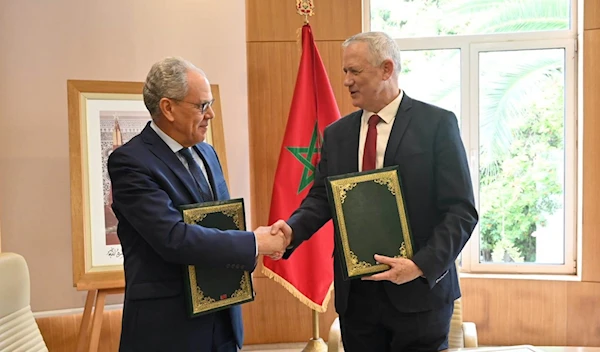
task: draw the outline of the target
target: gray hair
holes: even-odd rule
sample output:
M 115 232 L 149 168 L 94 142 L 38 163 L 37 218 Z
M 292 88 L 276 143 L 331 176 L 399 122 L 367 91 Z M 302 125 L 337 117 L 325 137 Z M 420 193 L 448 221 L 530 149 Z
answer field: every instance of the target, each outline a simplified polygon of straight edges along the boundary
M 164 97 L 179 100 L 184 99 L 188 92 L 188 81 L 187 74 L 189 70 L 197 70 L 205 77 L 204 72 L 196 67 L 188 61 L 178 57 L 167 57 L 156 63 L 152 66 L 147 76 L 143 89 L 143 99 L 146 107 L 153 118 L 160 114 L 159 102 Z
M 396 74 L 399 75 L 401 71 L 401 64 L 400 49 L 394 39 L 384 32 L 363 32 L 355 35 L 347 39 L 342 45 L 343 49 L 356 42 L 364 42 L 368 44 L 371 55 L 371 64 L 375 66 L 380 65 L 385 60 L 390 59 L 393 61 Z

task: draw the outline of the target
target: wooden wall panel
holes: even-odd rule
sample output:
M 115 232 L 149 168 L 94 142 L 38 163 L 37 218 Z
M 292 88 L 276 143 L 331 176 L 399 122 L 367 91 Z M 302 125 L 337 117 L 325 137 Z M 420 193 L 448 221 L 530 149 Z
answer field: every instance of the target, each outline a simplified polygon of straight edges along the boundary
M 294 298 L 281 286 L 264 277 L 259 277 L 254 279 L 254 285 L 257 296 L 254 302 L 243 305 L 243 312 L 245 332 L 245 345 L 288 342 L 308 342 L 312 335 L 312 311 Z M 81 320 L 81 314 L 38 318 L 36 320 L 45 341 L 50 351 L 74 351 L 76 346 L 79 327 Z M 121 327 L 122 310 L 111 310 L 104 312 L 99 348 L 98 352 L 114 352 L 118 351 Z M 319 315 L 320 336 L 327 340 L 329 328 L 337 315 L 334 309 L 334 301 L 332 297 L 328 311 Z
M 480 344 L 493 345 L 528 344 L 539 345 L 564 345 L 567 335 L 567 283 L 554 281 L 505 280 L 499 279 L 481 279 L 461 279 L 461 285 L 463 293 L 464 314 L 464 320 L 476 323 L 477 331 Z
M 600 29 L 600 0 L 578 0 L 580 1 L 584 1 L 584 30 L 595 29 Z
M 0 252 L 2 252 L 2 244 L 1 246 L 2 238 L 2 223 L 0 220 Z M 2 210 L 0 207 L 0 217 L 1 219 L 1 214 Z M 0 203 L 1 205 L 1 200 Z
M 343 85 L 344 76 L 342 66 L 342 46 L 343 41 L 322 41 L 317 43 L 317 47 L 327 71 L 328 75 L 340 112 L 341 116 L 344 116 L 358 109 L 352 105 L 348 88 Z
M 566 345 L 572 346 L 576 345 L 591 346 L 600 346 L 600 283 L 592 283 L 570 282 L 567 285 L 568 314 L 567 315 L 567 336 Z
M 503 280 L 463 278 L 461 284 L 463 293 L 464 321 L 474 322 L 477 328 L 479 343 L 483 345 L 513 345 L 518 344 L 582 346 L 600 346 L 600 283 L 565 282 L 561 281 Z
M 75 351 L 76 347 L 79 328 L 81 320 L 82 314 L 70 315 L 37 318 L 36 320 L 49 351 Z M 118 351 L 121 328 L 122 310 L 110 310 L 104 312 L 102 327 L 98 352 L 114 352 Z
M 256 300 L 243 306 L 243 310 L 246 344 L 257 344 L 308 341 L 312 336 L 312 311 L 293 297 L 280 285 L 267 278 L 256 278 L 254 282 L 256 294 Z M 328 311 L 320 315 L 320 336 L 327 339 L 329 328 L 336 316 L 333 299 L 331 299 Z
M 246 0 L 247 36 L 247 42 L 268 42 L 295 41 L 297 37 L 297 29 L 303 25 L 303 18 L 296 13 L 295 0 Z M 344 40 L 351 35 L 361 32 L 362 0 L 316 0 L 315 2 L 314 16 L 308 18 L 314 32 L 315 40 Z
M 583 251 L 581 259 L 583 280 L 588 281 L 600 282 L 600 257 L 598 253 L 600 249 L 600 203 L 600 160 L 597 156 L 600 150 L 600 139 L 598 135 L 600 131 L 600 103 L 598 99 L 600 95 L 600 29 L 595 30 L 588 30 L 584 32 L 583 65 L 584 74 L 583 85 L 584 116 L 583 123 L 583 211 L 582 225 L 583 239 L 582 247 Z
M 284 133 L 294 87 L 299 59 L 298 47 L 295 42 L 282 42 L 280 43 L 248 43 L 248 84 L 249 118 L 250 162 L 252 189 L 252 223 L 254 227 L 267 224 L 275 170 Z
M 561 282 L 545 281 L 478 279 L 461 279 L 463 293 L 464 321 L 475 322 L 478 331 L 479 343 L 485 345 L 534 344 L 542 345 L 600 346 L 600 283 Z M 255 278 L 256 301 L 243 306 L 246 345 L 256 344 L 309 341 L 311 334 L 311 311 L 290 295 L 285 289 L 266 278 Z M 81 317 L 77 315 L 49 317 L 36 319 L 50 351 L 73 351 L 75 345 Z M 105 311 L 99 352 L 117 351 L 120 334 L 121 310 Z M 320 316 L 320 336 L 326 340 L 329 328 L 336 315 L 332 298 L 328 311 Z

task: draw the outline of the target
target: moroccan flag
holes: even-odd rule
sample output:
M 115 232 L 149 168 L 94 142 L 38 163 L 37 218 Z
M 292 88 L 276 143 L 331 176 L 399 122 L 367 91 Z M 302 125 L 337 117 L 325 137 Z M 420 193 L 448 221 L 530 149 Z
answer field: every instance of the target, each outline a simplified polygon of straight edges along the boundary
M 294 210 L 298 208 L 313 184 L 316 166 L 320 158 L 320 149 L 324 128 L 341 117 L 324 65 L 315 44 L 310 25 L 305 24 L 302 29 L 302 53 L 292 102 L 275 176 L 269 219 L 269 225 L 280 219 L 287 220 Z M 333 260 L 332 255 L 334 247 L 333 227 L 331 219 L 321 229 L 294 251 L 293 255 L 287 260 L 274 261 L 267 257 L 263 258 L 263 273 L 283 286 L 302 302 L 314 310 L 321 312 L 326 311 L 333 285 Z

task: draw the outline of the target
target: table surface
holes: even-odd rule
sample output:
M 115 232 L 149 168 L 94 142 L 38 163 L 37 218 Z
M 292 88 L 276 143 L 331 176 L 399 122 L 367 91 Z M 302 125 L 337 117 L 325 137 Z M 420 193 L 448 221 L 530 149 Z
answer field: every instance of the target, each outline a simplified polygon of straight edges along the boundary
M 448 351 L 469 351 L 473 352 L 477 351 L 486 352 L 491 352 L 495 351 L 502 352 L 546 352 L 600 352 L 600 347 L 575 347 L 545 346 L 518 345 L 518 346 L 488 347 L 471 348 L 453 349 Z
M 538 347 L 544 351 L 549 352 L 598 352 L 600 351 L 600 347 Z

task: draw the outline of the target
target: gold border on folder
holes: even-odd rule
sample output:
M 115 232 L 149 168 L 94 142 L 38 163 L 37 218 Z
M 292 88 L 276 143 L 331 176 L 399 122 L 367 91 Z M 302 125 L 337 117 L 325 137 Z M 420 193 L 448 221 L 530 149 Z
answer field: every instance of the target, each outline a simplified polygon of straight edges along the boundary
M 240 288 L 233 293 L 229 298 L 217 301 L 210 297 L 206 296 L 198 285 L 196 275 L 195 266 L 191 265 L 188 268 L 191 291 L 193 310 L 194 314 L 204 311 L 220 308 L 233 304 L 239 303 L 252 298 L 252 292 L 250 284 L 250 273 L 246 271 L 240 281 Z M 242 229 L 244 224 L 244 220 L 242 204 L 237 203 L 226 204 L 197 208 L 183 210 L 183 218 L 185 223 L 197 223 L 203 219 L 209 214 L 220 212 L 229 217 L 233 218 L 233 221 L 238 229 Z
M 395 197 L 401 223 L 403 235 L 403 243 L 399 250 L 399 255 L 395 256 L 396 258 L 400 257 L 411 258 L 413 254 L 413 248 L 410 236 L 407 218 L 405 211 L 404 202 L 396 171 L 391 171 L 362 175 L 331 181 L 332 192 L 334 196 L 335 209 L 338 217 L 340 236 L 341 234 L 343 252 L 347 266 L 348 275 L 351 276 L 370 274 L 390 268 L 385 264 L 379 264 L 373 265 L 367 262 L 358 260 L 358 258 L 350 249 L 345 220 L 342 206 L 349 192 L 359 183 L 364 182 L 374 182 L 387 187 L 388 191 Z

